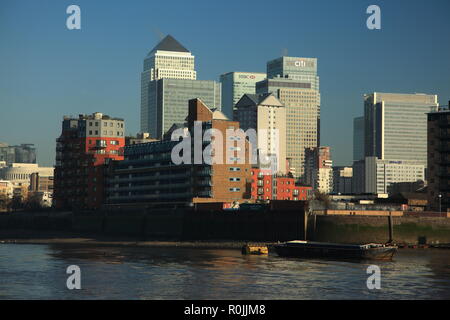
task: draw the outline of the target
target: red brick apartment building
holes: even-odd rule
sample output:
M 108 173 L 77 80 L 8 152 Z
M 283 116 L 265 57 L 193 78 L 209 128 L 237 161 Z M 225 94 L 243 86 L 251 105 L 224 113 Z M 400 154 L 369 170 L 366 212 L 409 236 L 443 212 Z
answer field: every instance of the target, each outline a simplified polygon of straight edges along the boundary
M 183 129 L 183 133 L 188 133 L 191 138 L 189 146 L 191 154 L 190 163 L 183 163 L 175 164 L 172 160 L 172 152 L 182 141 L 171 141 L 169 133 L 164 140 L 126 146 L 124 150 L 125 161 L 113 161 L 108 178 L 107 196 L 107 204 L 111 206 L 185 206 L 196 203 L 222 202 L 229 205 L 236 202 L 240 203 L 250 201 L 251 165 L 249 161 L 249 142 L 242 136 L 233 135 L 227 136 L 226 131 L 239 129 L 239 122 L 229 120 L 222 112 L 208 108 L 200 99 L 191 99 L 189 103 L 186 127 L 189 131 Z M 195 153 L 199 152 L 204 155 L 204 150 L 215 140 L 217 136 L 207 137 L 203 134 L 209 129 L 216 129 L 222 133 L 223 144 L 217 144 L 215 150 L 210 150 L 218 158 L 222 155 L 222 163 L 207 163 L 202 157 L 200 163 L 195 163 Z M 198 130 L 199 136 L 195 136 L 195 122 L 199 122 Z M 246 157 L 242 158 L 238 150 L 244 150 Z M 235 151 L 226 153 L 228 147 Z M 228 146 L 225 140 L 230 140 Z
M 104 187 L 105 173 L 105 164 L 110 160 L 123 160 L 123 148 L 125 144 L 124 132 L 125 132 L 124 120 L 110 117 L 101 113 L 95 113 L 91 115 L 81 115 L 77 118 L 64 117 L 62 124 L 62 131 L 60 136 L 57 140 L 56 153 L 56 160 L 54 178 L 54 207 L 60 209 L 93 209 L 98 208 L 103 204 L 105 193 Z
M 311 196 L 312 188 L 313 187 L 296 185 L 295 180 L 291 175 L 285 175 L 281 176 L 279 175 L 265 174 L 261 169 L 253 168 L 252 171 L 251 198 L 258 201 L 273 200 L 307 200 Z

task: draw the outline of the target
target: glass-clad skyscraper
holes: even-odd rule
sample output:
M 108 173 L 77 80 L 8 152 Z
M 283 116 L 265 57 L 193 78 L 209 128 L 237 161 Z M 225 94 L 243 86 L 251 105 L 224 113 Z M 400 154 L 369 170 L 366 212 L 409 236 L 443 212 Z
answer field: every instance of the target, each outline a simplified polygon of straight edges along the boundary
M 229 119 L 233 118 L 233 111 L 238 101 L 246 94 L 255 94 L 255 87 L 256 83 L 266 78 L 266 73 L 242 72 L 228 72 L 220 76 L 220 82 L 222 86 L 222 111 Z
M 144 69 L 141 75 L 141 131 L 150 133 L 153 138 L 160 138 L 174 123 L 183 123 L 188 113 L 188 100 L 196 98 L 201 98 L 209 107 L 221 109 L 221 95 L 220 84 L 214 81 L 202 81 L 196 80 L 196 75 L 194 57 L 191 52 L 170 35 L 168 35 L 150 51 L 144 61 Z
M 305 148 L 314 148 L 320 146 L 320 102 L 319 79 L 317 72 L 317 58 L 283 57 L 267 62 L 267 79 L 256 83 L 256 94 L 268 93 L 272 93 L 286 106 L 286 154 L 290 161 L 290 167 L 291 171 L 295 177 L 303 177 L 305 170 Z
M 170 79 L 163 79 L 153 81 L 149 87 L 149 91 L 154 92 L 156 97 L 156 128 L 151 132 L 154 137 L 160 138 L 174 124 L 183 124 L 188 114 L 188 103 L 190 99 L 199 98 L 207 105 L 220 110 L 221 98 L 221 88 L 220 83 L 213 81 L 206 80 Z

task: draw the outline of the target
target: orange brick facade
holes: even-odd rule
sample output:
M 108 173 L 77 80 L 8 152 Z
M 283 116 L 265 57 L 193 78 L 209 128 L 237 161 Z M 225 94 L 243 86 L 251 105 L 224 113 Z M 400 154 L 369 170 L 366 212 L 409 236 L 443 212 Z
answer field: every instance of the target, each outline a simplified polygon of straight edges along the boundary
M 295 180 L 293 177 L 285 176 L 275 176 L 270 174 L 266 174 L 261 170 L 253 167 L 252 172 L 251 195 L 252 199 L 261 201 L 270 200 L 307 200 L 312 192 L 312 188 L 307 186 L 299 186 L 295 184 Z

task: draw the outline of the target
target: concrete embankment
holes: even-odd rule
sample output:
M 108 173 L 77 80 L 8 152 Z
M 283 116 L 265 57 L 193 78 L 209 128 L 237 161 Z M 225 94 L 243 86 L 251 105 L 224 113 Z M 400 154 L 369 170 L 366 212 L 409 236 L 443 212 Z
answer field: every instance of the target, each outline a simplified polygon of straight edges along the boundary
M 349 243 L 382 242 L 386 242 L 389 237 L 388 217 L 382 216 L 317 216 L 315 230 L 314 239 L 318 241 Z M 393 225 L 393 239 L 395 243 L 422 244 L 450 243 L 450 218 L 442 217 L 392 217 Z
M 236 211 L 222 212 L 216 211 L 200 212 L 160 209 L 161 210 L 122 212 L 109 212 L 57 213 L 18 213 L 0 214 L 0 238 L 27 241 L 42 239 L 100 239 L 104 241 L 120 242 L 122 238 L 126 244 L 149 241 L 155 244 L 155 240 L 170 243 L 190 243 L 197 248 L 201 243 L 219 243 L 221 248 L 223 243 L 231 243 L 231 246 L 239 247 L 246 241 L 268 243 L 298 239 L 304 239 L 305 219 L 303 211 L 269 211 L 257 212 Z M 307 239 L 312 240 L 329 242 L 352 243 L 386 242 L 389 237 L 388 216 L 350 216 L 318 215 L 307 217 Z M 421 244 L 450 243 L 450 218 L 438 217 L 406 217 L 392 217 L 393 225 L 393 240 L 398 243 Z

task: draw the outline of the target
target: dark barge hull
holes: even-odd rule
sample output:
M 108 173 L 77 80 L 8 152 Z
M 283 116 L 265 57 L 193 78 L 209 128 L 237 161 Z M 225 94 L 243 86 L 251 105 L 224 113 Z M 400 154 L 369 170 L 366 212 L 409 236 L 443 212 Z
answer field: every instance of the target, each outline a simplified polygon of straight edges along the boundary
M 366 259 L 375 260 L 392 260 L 393 256 L 397 250 L 396 246 L 376 244 L 356 245 L 337 244 L 305 241 L 294 241 L 278 244 L 273 246 L 277 254 L 282 257 L 320 258 L 339 259 L 362 260 Z

